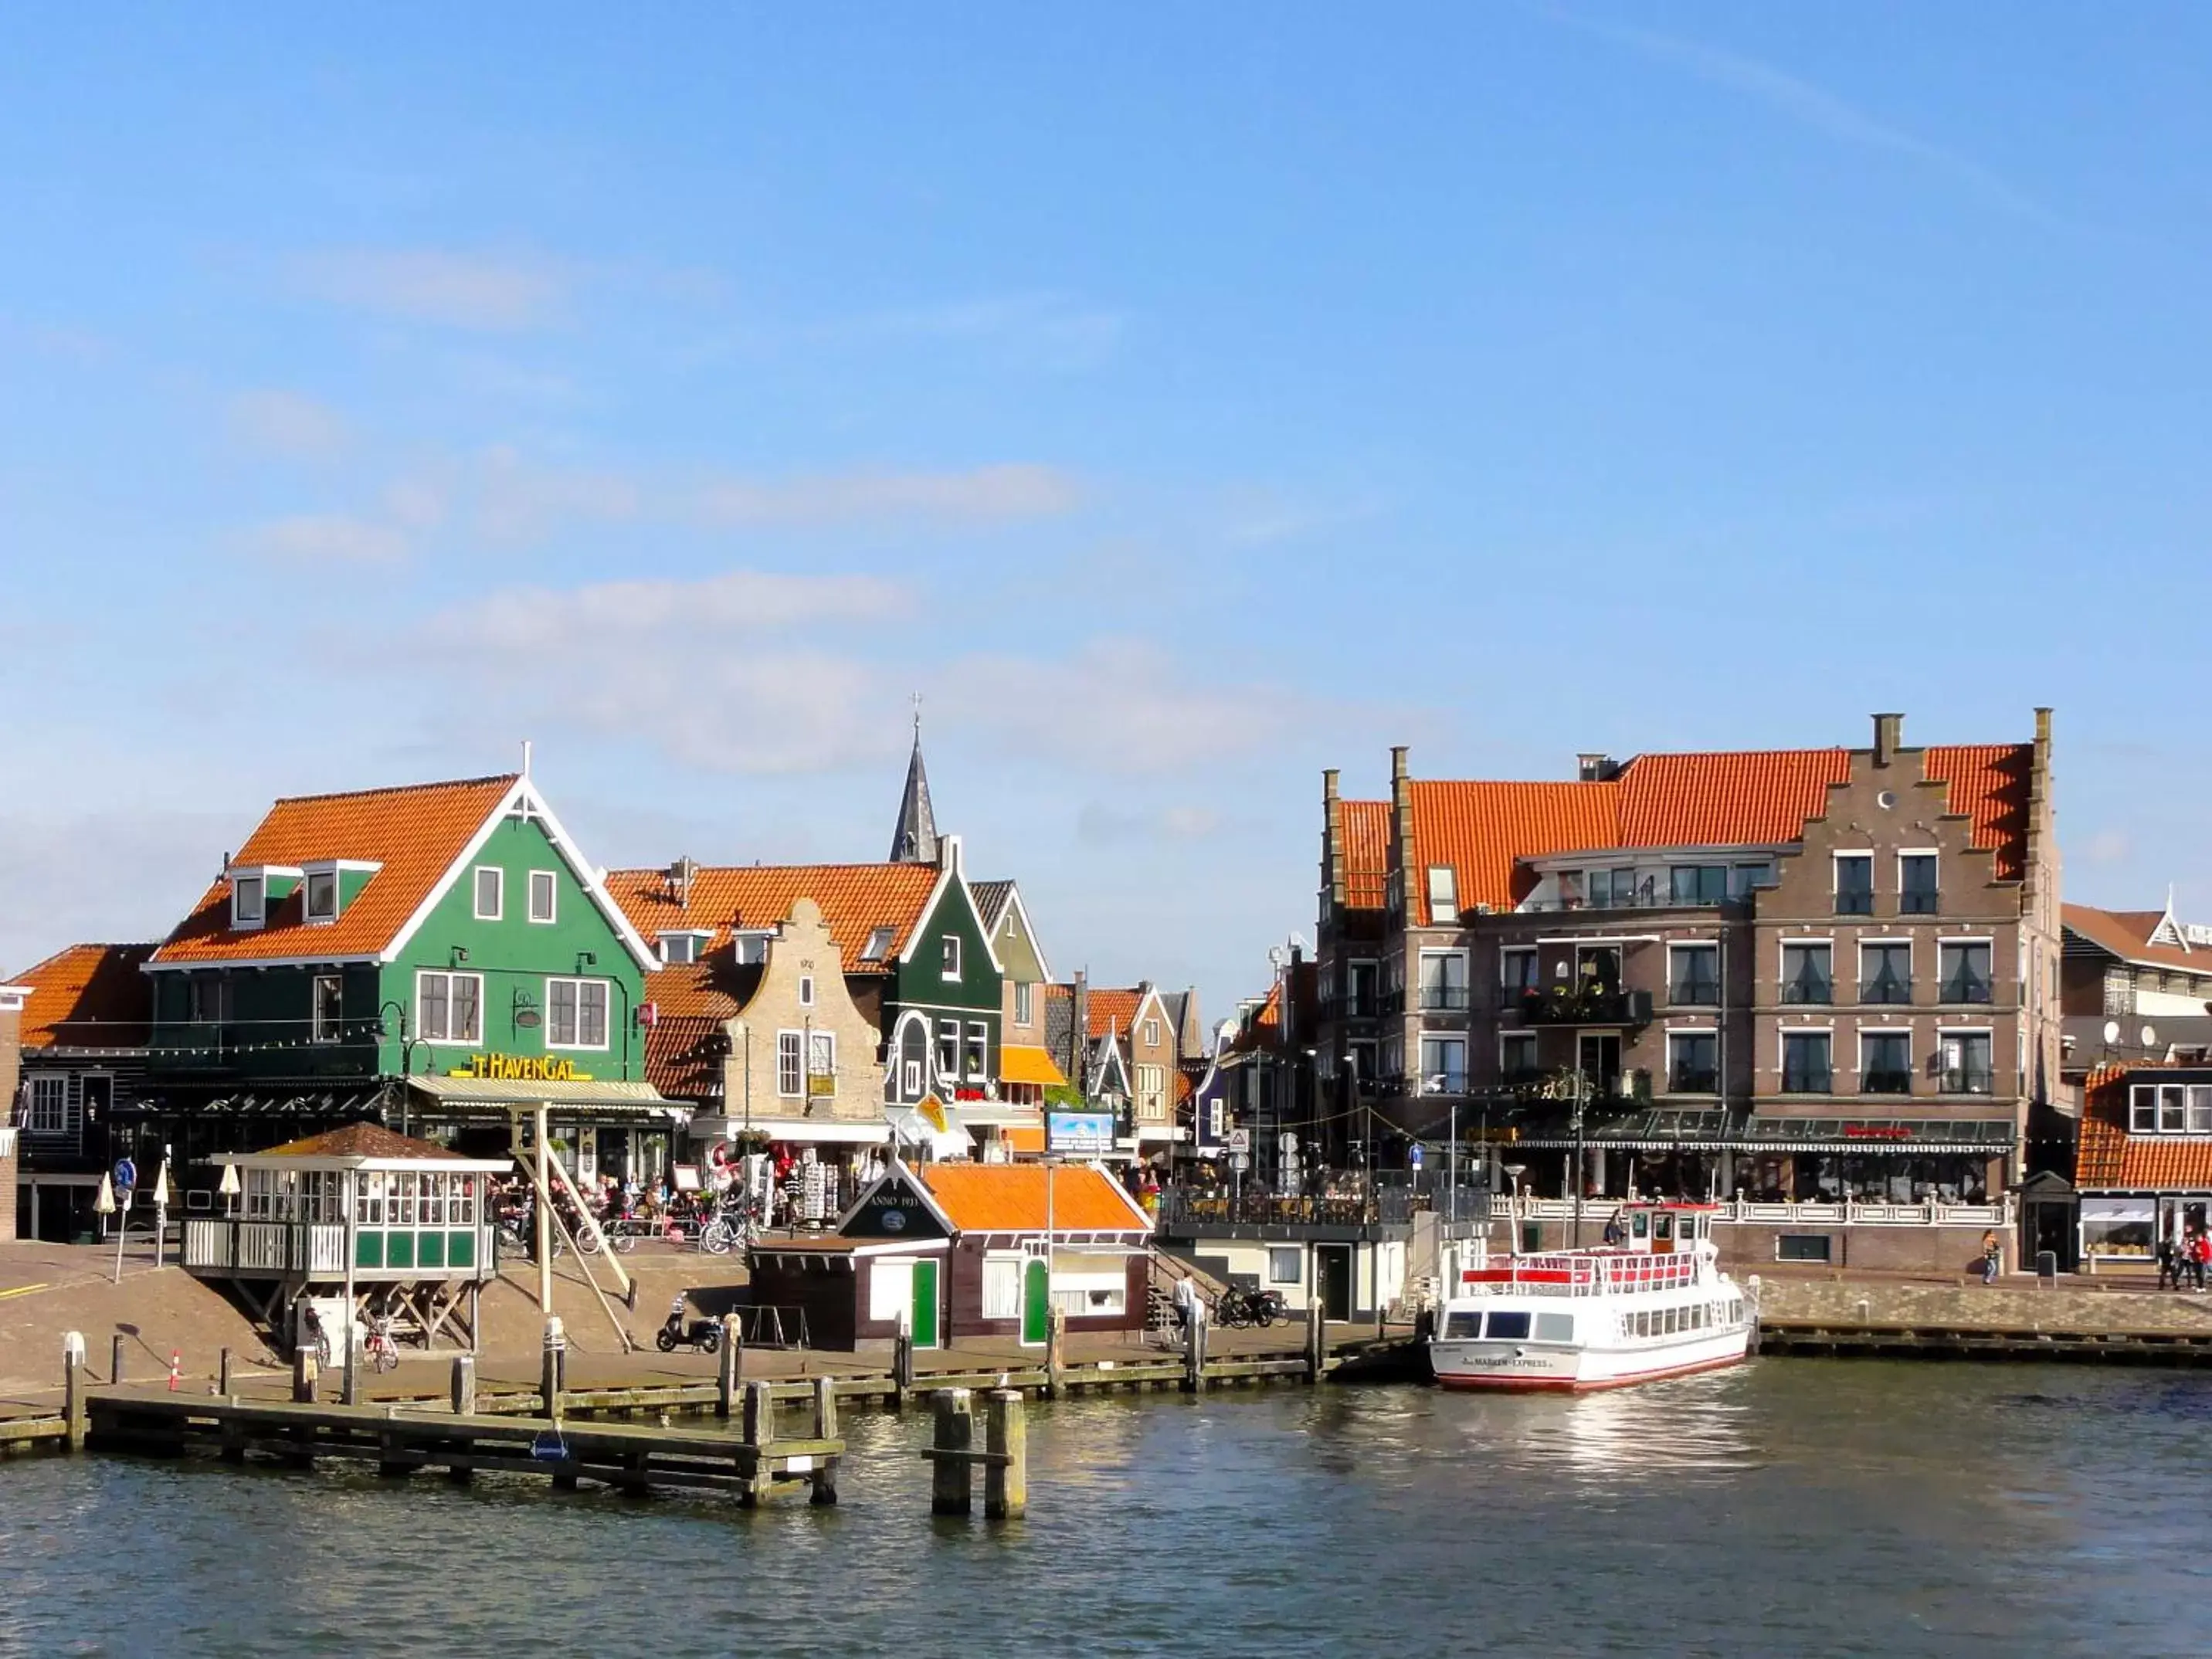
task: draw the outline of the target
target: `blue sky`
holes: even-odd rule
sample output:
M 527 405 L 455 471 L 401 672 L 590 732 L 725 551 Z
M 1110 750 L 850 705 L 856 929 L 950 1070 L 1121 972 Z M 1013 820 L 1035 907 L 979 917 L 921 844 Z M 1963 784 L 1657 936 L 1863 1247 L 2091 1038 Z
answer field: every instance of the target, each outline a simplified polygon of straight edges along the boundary
M 2069 894 L 2212 917 L 2212 845 L 2195 678 L 2212 578 L 2205 553 L 2210 14 L 2200 8 L 1810 4 L 1237 8 L 1044 15 L 1033 7 L 567 8 L 544 3 L 332 16 L 77 7 L 0 22 L 0 967 L 79 938 L 158 935 L 277 794 L 502 769 L 532 738 L 542 783 L 603 863 L 881 857 L 918 690 L 941 820 L 966 835 L 976 873 L 1019 877 L 1056 971 L 1199 986 L 1212 1012 L 1265 978 L 1267 946 L 1311 927 L 1322 767 L 1376 794 L 1396 741 L 1422 775 L 1566 776 L 1574 752 L 1863 743 L 1869 710 L 1901 708 L 1921 741 L 2019 740 L 2053 703 Z

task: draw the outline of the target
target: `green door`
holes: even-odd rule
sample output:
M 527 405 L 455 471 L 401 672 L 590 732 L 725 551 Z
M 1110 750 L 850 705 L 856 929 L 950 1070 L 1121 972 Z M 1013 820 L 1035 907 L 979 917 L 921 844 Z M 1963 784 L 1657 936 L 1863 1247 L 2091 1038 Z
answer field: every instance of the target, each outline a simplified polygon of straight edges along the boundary
M 1048 1340 L 1049 1322 L 1048 1271 L 1045 1260 L 1037 1257 L 1024 1263 L 1022 1341 L 1026 1344 L 1044 1344 Z
M 911 1332 L 915 1349 L 936 1349 L 939 1344 L 939 1266 L 935 1259 L 916 1260 L 912 1269 L 912 1307 Z

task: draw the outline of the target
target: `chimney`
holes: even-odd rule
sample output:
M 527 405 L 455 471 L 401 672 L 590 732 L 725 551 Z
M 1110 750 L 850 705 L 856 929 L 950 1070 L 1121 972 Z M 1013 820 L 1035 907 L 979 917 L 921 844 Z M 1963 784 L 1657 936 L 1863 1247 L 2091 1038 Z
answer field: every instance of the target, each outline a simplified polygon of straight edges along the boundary
M 1577 754 L 1577 776 L 1579 781 L 1585 783 L 1610 781 L 1618 777 L 1620 769 L 1619 763 L 1608 755 L 1599 751 L 1587 751 Z
M 1338 769 L 1331 768 L 1323 770 L 1324 803 L 1334 802 L 1340 798 L 1340 772 Z
M 946 833 L 938 837 L 937 862 L 939 869 L 960 872 L 963 867 L 961 836 Z
M 1900 713 L 1877 713 L 1873 716 L 1874 726 L 1873 763 L 1877 767 L 1887 767 L 1895 757 L 1901 745 L 1904 715 Z
M 1407 780 L 1409 775 L 1407 761 L 1408 747 L 1404 745 L 1395 745 L 1391 748 L 1391 776 L 1394 786 Z

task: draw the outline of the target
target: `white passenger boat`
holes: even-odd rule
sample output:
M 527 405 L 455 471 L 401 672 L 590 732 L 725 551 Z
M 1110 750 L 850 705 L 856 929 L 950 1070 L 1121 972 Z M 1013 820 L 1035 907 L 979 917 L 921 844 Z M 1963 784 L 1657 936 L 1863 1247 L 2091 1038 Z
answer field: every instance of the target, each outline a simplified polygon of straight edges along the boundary
M 1709 1206 L 1652 1204 L 1622 1206 L 1620 1245 L 1521 1255 L 1462 1271 L 1430 1346 L 1436 1380 L 1444 1387 L 1462 1389 L 1578 1391 L 1611 1388 L 1733 1364 L 1746 1355 L 1752 1318 L 1741 1288 L 1718 1269 Z

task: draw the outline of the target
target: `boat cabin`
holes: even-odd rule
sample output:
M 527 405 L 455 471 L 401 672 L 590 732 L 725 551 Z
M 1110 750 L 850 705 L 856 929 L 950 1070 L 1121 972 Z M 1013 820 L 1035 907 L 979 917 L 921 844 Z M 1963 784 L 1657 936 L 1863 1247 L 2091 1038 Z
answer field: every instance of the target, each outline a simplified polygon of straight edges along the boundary
M 1711 1241 L 1713 1224 L 1719 1212 L 1717 1206 L 1660 1202 L 1631 1202 L 1620 1206 L 1611 1218 L 1621 1234 L 1614 1247 L 1662 1255 L 1688 1249 L 1698 1243 Z

